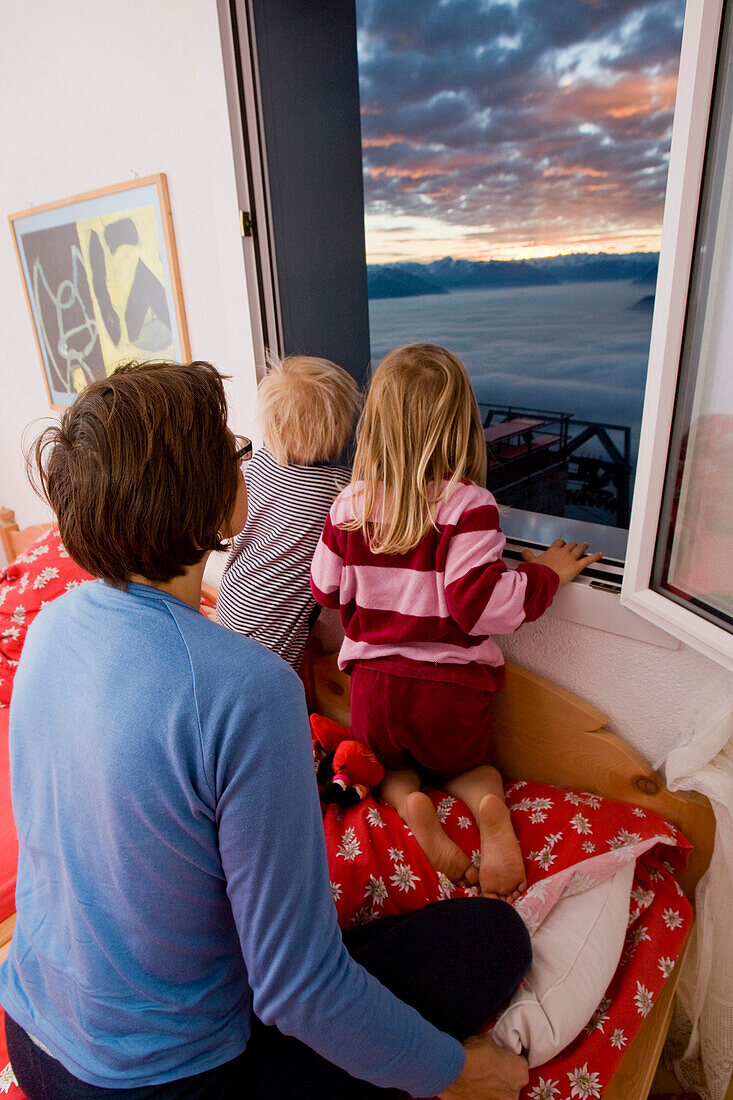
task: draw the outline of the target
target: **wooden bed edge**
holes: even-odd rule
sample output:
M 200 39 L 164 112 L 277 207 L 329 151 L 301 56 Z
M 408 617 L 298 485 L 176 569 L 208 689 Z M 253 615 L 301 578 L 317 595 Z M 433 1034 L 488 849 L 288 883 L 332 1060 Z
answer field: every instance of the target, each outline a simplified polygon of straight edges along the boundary
M 15 556 L 12 551 L 12 543 L 10 537 L 11 533 L 18 532 L 18 527 L 15 521 L 15 515 L 13 510 L 8 508 L 0 507 L 0 541 L 2 544 L 7 563 Z
M 201 593 L 215 608 L 218 595 L 218 589 L 214 586 L 207 583 L 202 583 L 201 588 Z
M 15 515 L 12 509 L 0 507 L 0 537 L 7 563 L 13 561 L 33 541 L 39 536 L 54 525 L 50 522 L 31 525 L 21 530 L 15 521 Z
M 582 730 L 577 722 L 568 721 L 566 712 L 572 711 L 573 696 L 559 704 L 554 684 L 513 664 L 507 671 L 507 688 L 497 695 L 495 745 L 497 766 L 505 778 L 537 779 L 561 787 L 579 788 L 612 799 L 633 804 L 658 814 L 676 826 L 693 845 L 687 868 L 677 876 L 682 889 L 693 904 L 697 883 L 709 865 L 715 840 L 715 817 L 708 799 L 694 791 L 670 791 L 661 775 L 652 768 L 640 753 L 623 739 L 604 728 Z M 582 714 L 588 706 L 580 700 Z
M 15 914 L 13 914 L 0 923 L 0 964 L 3 962 L 8 953 L 16 918 Z
M 715 818 L 707 798 L 695 792 L 670 792 L 663 779 L 632 746 L 603 727 L 608 718 L 601 710 L 542 676 L 508 662 L 505 689 L 497 693 L 495 703 L 494 762 L 505 779 L 520 778 L 545 782 L 559 787 L 586 790 L 610 799 L 631 803 L 661 815 L 682 831 L 694 847 L 686 870 L 678 876 L 681 887 L 692 902 L 697 882 L 708 866 L 712 854 L 715 832 Z M 350 725 L 349 676 L 338 669 L 336 653 L 323 653 L 317 643 L 310 645 L 301 675 L 307 684 L 309 708 L 346 726 Z
M 215 587 L 202 582 L 201 591 L 202 601 L 200 605 L 200 609 L 209 620 L 213 622 L 217 622 L 216 609 L 216 603 L 218 591 Z

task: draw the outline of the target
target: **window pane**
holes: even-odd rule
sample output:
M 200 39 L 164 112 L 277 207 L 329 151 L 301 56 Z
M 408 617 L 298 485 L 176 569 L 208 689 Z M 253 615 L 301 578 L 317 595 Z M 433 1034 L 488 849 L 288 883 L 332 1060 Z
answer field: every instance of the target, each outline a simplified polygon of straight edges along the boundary
M 400 343 L 423 340 L 446 344 L 466 361 L 485 420 L 490 456 L 489 484 L 500 500 L 519 508 L 621 527 L 627 526 L 643 399 L 684 0 L 472 0 L 357 0 L 358 41 L 372 362 Z
M 733 373 L 730 368 L 733 333 L 733 17 L 729 4 L 721 40 L 680 371 L 680 377 L 652 587 L 733 632 Z

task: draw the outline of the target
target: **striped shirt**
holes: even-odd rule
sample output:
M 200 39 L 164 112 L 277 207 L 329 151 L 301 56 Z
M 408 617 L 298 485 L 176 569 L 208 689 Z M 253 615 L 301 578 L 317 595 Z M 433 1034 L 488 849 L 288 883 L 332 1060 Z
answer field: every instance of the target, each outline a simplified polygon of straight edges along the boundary
M 217 601 L 217 618 L 222 625 L 256 640 L 273 650 L 297 670 L 301 661 L 316 604 L 309 589 L 309 576 L 312 558 L 326 517 L 334 498 L 349 480 L 350 472 L 346 467 L 280 465 L 266 448 L 261 448 L 247 467 L 248 518 L 244 529 L 235 539 L 223 575 Z
M 501 559 L 506 540 L 500 529 L 498 508 L 490 491 L 463 480 L 448 499 L 441 499 L 435 508 L 435 522 L 414 549 L 404 554 L 373 554 L 361 530 L 347 531 L 342 526 L 353 518 L 363 492 L 363 483 L 355 483 L 340 494 L 331 508 L 312 564 L 311 587 L 314 597 L 324 607 L 339 609 L 345 636 L 339 656 L 339 667 L 349 670 L 358 660 L 388 662 L 404 674 L 412 662 L 419 662 L 425 676 L 494 689 L 503 682 L 503 656 L 492 635 L 513 633 L 524 623 L 538 618 L 550 604 L 560 582 L 556 572 L 541 564 L 523 564 L 513 571 Z

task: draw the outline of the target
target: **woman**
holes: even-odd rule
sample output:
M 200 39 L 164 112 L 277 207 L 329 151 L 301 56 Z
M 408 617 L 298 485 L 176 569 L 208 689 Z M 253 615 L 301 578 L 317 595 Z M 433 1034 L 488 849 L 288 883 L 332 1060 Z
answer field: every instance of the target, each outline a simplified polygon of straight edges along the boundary
M 10 722 L 12 794 L 20 847 L 15 935 L 0 977 L 9 1054 L 20 1085 L 30 1098 L 125 1097 L 370 1096 L 395 1087 L 415 1096 L 514 1098 L 527 1077 L 524 1061 L 485 1040 L 456 1041 L 445 1029 L 463 1039 L 514 990 L 530 962 L 527 932 L 510 907 L 481 899 L 444 904 L 372 927 L 354 941 L 354 953 L 442 1024 L 441 1031 L 397 998 L 350 956 L 341 939 L 331 898 L 302 687 L 293 671 L 264 647 L 208 621 L 198 610 L 205 559 L 245 525 L 246 495 L 240 462 L 245 453 L 227 427 L 222 377 L 208 364 L 132 363 L 90 386 L 35 446 L 41 485 L 58 518 L 64 544 L 76 562 L 101 580 L 78 587 L 43 610 L 29 632 L 15 682 Z M 449 987 L 459 987 L 456 1010 L 445 1009 Z

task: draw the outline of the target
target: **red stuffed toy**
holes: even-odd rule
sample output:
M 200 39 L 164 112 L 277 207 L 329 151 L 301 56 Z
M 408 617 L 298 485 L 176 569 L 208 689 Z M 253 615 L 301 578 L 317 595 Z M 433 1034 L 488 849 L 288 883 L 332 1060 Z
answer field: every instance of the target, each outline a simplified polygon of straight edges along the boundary
M 367 795 L 371 788 L 380 784 L 385 774 L 383 766 L 371 752 L 361 743 L 344 737 L 348 730 L 327 718 L 317 715 L 311 715 L 311 725 L 314 743 L 319 756 L 318 777 L 321 798 L 324 803 L 336 803 L 342 806 L 355 805 Z

